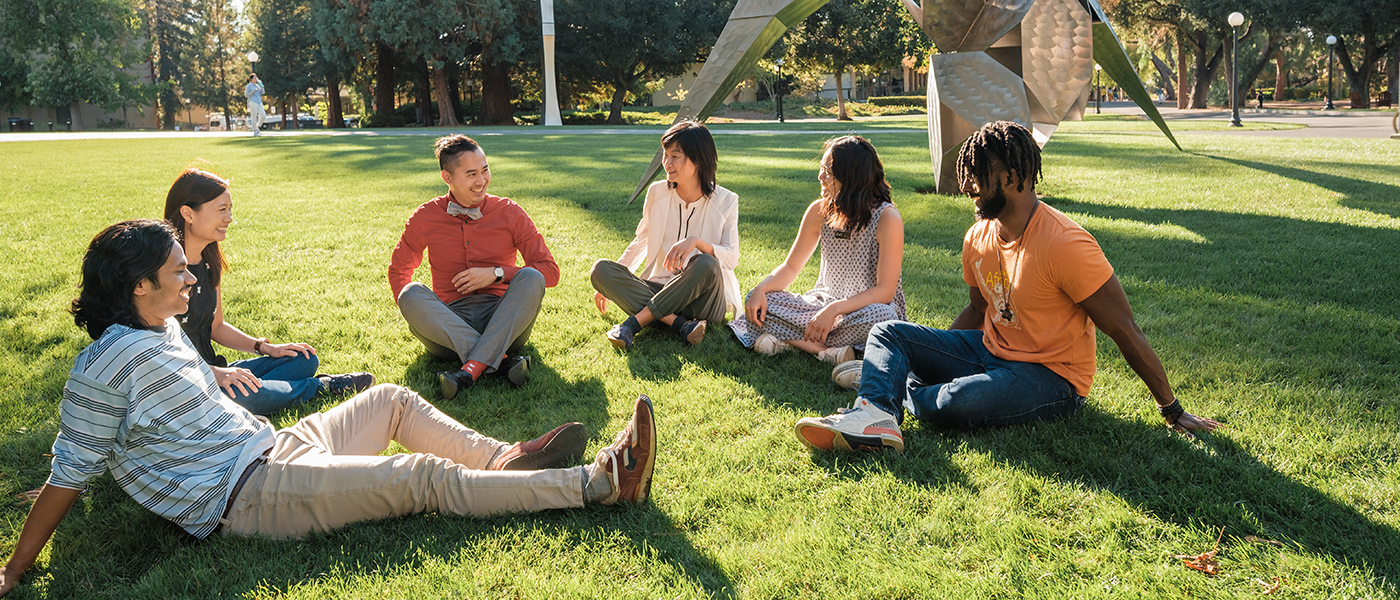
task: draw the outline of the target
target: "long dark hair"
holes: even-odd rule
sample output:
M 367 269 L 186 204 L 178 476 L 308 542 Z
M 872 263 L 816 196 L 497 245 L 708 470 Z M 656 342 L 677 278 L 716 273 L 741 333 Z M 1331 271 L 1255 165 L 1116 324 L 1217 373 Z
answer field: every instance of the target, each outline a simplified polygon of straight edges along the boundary
M 873 145 L 867 140 L 859 136 L 849 135 L 827 141 L 826 146 L 831 155 L 830 173 L 840 184 L 840 188 L 834 196 L 823 192 L 822 214 L 828 224 L 841 231 L 853 232 L 863 229 L 872 221 L 875 208 L 886 202 L 892 202 L 891 188 L 886 180 L 882 163 Z
M 662 150 L 669 149 L 674 143 L 688 159 L 696 165 L 701 191 L 704 196 L 710 196 L 716 188 L 717 152 L 712 136 L 704 125 L 695 121 L 683 120 L 673 125 L 662 135 Z
M 173 183 L 167 195 L 164 212 L 164 217 L 175 229 L 179 241 L 184 244 L 187 224 L 179 209 L 184 206 L 188 206 L 195 210 L 224 194 L 230 189 L 228 181 L 210 172 L 198 169 L 190 168 L 183 172 Z M 218 242 L 211 242 L 201 251 L 201 262 L 209 266 L 210 284 L 217 288 L 220 284 L 222 271 L 227 268 L 227 263 Z
M 169 223 L 150 219 L 125 221 L 109 226 L 92 239 L 83 260 L 80 297 L 72 300 L 69 311 L 78 327 L 85 328 L 92 339 L 97 340 L 110 325 L 119 324 L 134 328 L 146 327 L 135 306 L 134 291 L 143 278 L 159 288 L 158 275 L 176 242 L 176 231 Z

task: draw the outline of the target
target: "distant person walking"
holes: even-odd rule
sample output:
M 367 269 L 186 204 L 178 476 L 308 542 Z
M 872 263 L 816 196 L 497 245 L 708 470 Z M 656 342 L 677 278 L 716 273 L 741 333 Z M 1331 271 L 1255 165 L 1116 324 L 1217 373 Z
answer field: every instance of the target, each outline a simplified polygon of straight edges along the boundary
M 253 133 L 254 137 L 260 136 L 260 128 L 266 121 L 266 115 L 263 104 L 263 95 L 266 90 L 256 74 L 251 74 L 244 91 L 248 103 L 249 119 L 249 126 Z

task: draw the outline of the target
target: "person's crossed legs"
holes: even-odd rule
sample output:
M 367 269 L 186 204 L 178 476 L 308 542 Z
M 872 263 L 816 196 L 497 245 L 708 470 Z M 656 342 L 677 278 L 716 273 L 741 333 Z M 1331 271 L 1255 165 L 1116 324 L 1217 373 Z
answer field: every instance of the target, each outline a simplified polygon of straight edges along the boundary
M 487 294 L 474 294 L 445 305 L 426 285 L 412 282 L 399 293 L 398 306 L 412 333 L 421 341 L 430 353 L 443 358 L 457 358 L 463 365 L 463 372 L 448 371 L 439 375 L 444 398 L 452 398 L 462 386 L 469 384 L 480 374 L 502 370 L 503 359 L 509 355 L 510 361 L 503 370 L 514 385 L 523 385 L 529 369 L 529 358 L 519 354 L 529 338 L 545 292 L 544 278 L 536 269 L 525 267 L 516 273 L 503 296 L 497 297 Z
M 965 429 L 1006 425 L 1053 418 L 1076 411 L 1084 402 L 1067 381 L 1041 364 L 1003 360 L 992 355 L 983 344 L 981 330 L 942 330 L 899 321 L 877 324 L 870 333 L 860 375 L 859 394 L 854 407 L 826 417 L 799 419 L 796 428 L 797 436 L 808 446 L 824 449 L 904 449 L 900 425 L 905 407 L 921 420 L 940 427 Z

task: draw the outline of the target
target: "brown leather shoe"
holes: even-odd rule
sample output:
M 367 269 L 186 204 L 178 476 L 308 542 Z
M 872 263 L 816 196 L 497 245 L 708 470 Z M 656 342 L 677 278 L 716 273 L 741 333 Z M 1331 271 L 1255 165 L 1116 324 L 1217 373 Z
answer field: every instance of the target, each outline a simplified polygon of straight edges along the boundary
M 579 460 L 586 448 L 587 438 L 585 426 L 577 421 L 558 426 L 551 431 L 532 440 L 516 443 L 506 448 L 490 461 L 487 470 L 538 470 L 571 466 Z
M 601 450 L 595 459 L 612 480 L 612 494 L 599 502 L 606 505 L 622 502 L 637 504 L 644 503 L 649 493 L 656 451 L 656 434 L 652 401 L 647 395 L 640 395 L 637 399 L 632 419 L 624 429 L 618 433 L 613 444 Z

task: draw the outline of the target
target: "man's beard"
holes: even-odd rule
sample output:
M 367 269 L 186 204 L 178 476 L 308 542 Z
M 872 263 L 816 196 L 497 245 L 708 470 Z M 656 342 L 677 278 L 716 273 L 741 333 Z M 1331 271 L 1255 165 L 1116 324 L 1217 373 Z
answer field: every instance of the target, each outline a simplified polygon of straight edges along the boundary
M 979 219 L 988 220 L 997 218 L 1005 208 L 1007 203 L 1007 198 L 1002 188 L 999 185 L 993 195 L 981 197 L 981 203 L 975 208 L 975 214 Z

